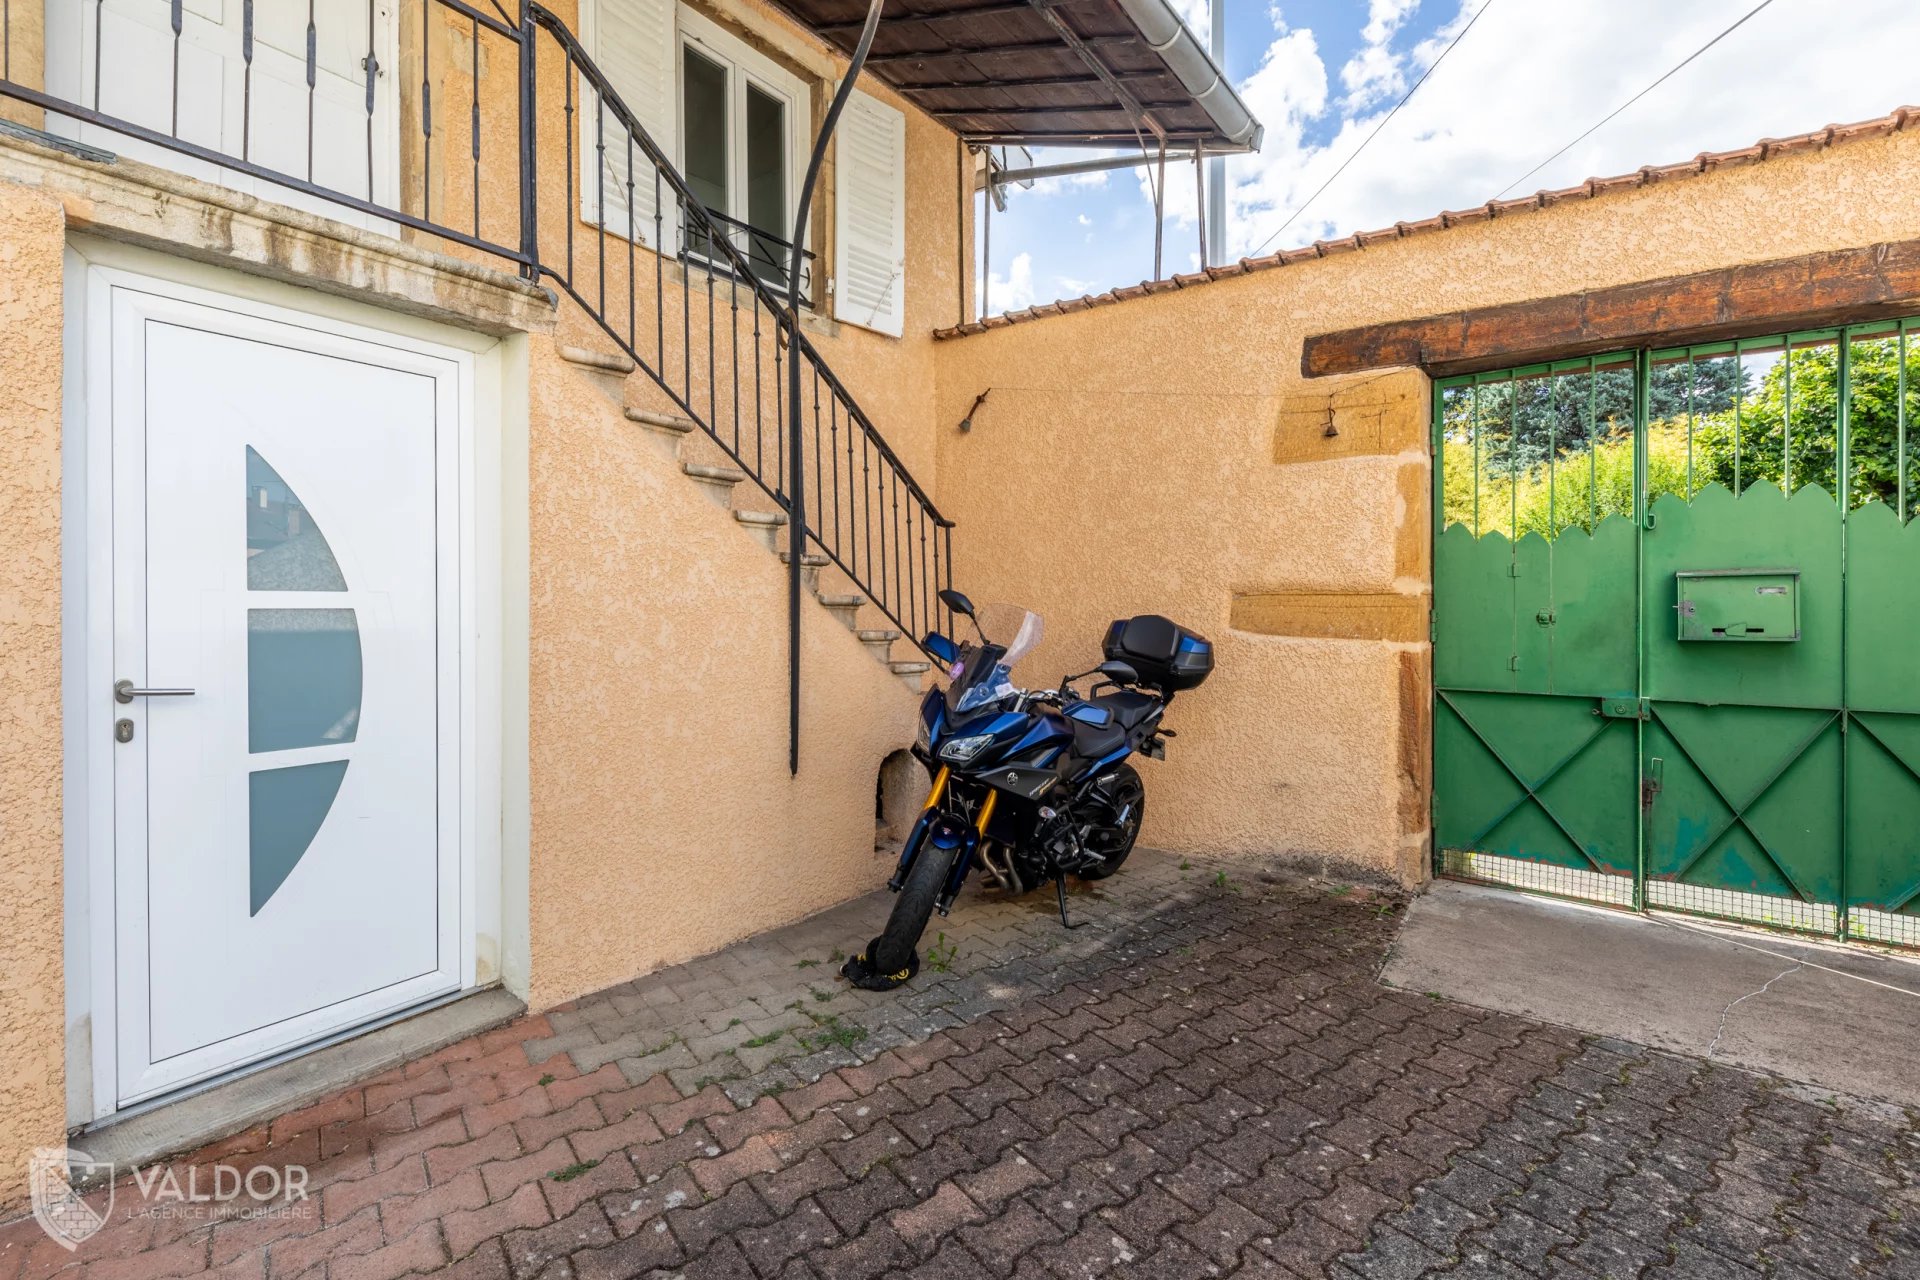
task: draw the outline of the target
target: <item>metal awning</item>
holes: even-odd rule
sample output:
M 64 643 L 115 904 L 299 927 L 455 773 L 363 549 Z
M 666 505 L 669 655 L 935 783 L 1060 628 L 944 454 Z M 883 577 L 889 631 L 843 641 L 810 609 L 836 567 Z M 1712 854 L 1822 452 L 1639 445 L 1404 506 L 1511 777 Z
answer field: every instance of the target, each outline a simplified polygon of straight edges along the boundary
M 969 141 L 1050 146 L 1176 144 L 1214 153 L 1257 150 L 1262 129 L 1194 35 L 1163 0 L 888 0 L 866 69 Z M 867 8 L 863 0 L 781 0 L 803 24 L 849 53 L 857 40 Z

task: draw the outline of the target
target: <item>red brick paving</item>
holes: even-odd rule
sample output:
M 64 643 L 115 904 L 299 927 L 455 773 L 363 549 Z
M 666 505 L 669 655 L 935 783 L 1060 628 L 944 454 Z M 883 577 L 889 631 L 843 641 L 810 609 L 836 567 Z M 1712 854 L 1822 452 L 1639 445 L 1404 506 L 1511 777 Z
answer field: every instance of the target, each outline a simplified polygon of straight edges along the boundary
M 175 1161 L 175 1171 L 306 1163 L 312 1195 L 291 1217 L 211 1222 L 134 1216 L 139 1193 L 127 1183 L 108 1228 L 70 1254 L 26 1221 L 0 1228 L 0 1280 L 230 1276 L 259 1280 L 382 1280 L 440 1270 L 484 1280 L 619 1280 L 648 1275 L 772 1277 L 1165 1276 L 1627 1275 L 1791 1277 L 1920 1274 L 1914 1127 L 1870 1108 L 1820 1107 L 1754 1077 L 1379 987 L 1371 978 L 1397 923 L 1395 900 L 1296 883 L 1211 886 L 1192 881 L 1115 915 L 1132 923 L 1024 986 L 1013 1000 L 783 1091 L 642 1078 L 611 1061 L 582 1073 L 550 1017 L 525 1018 Z M 1015 979 L 990 961 L 950 986 L 955 1009 Z M 593 1035 L 654 1045 L 615 1014 L 598 1011 Z M 731 991 L 701 980 L 707 998 L 724 1011 Z

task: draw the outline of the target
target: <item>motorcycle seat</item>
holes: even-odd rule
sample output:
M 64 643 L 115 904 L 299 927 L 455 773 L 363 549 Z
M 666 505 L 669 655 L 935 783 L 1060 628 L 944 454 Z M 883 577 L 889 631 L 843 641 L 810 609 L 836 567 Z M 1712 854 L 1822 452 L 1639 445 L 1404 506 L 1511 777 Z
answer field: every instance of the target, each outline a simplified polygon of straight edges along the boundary
M 1104 757 L 1127 746 L 1137 728 L 1160 703 L 1160 699 L 1132 690 L 1121 690 L 1086 700 L 1088 704 L 1106 711 L 1110 717 L 1105 725 L 1096 725 L 1078 718 L 1068 717 L 1074 733 L 1074 753 L 1083 759 L 1091 761 Z
M 1094 725 L 1078 719 L 1070 719 L 1074 736 L 1073 750 L 1075 755 L 1086 761 L 1096 760 L 1123 748 L 1128 742 L 1128 733 L 1116 720 L 1110 720 L 1104 725 Z
M 1162 705 L 1161 700 L 1150 695 L 1135 690 L 1123 689 L 1095 697 L 1089 701 L 1110 711 L 1116 724 L 1129 734 L 1143 722 L 1154 709 Z

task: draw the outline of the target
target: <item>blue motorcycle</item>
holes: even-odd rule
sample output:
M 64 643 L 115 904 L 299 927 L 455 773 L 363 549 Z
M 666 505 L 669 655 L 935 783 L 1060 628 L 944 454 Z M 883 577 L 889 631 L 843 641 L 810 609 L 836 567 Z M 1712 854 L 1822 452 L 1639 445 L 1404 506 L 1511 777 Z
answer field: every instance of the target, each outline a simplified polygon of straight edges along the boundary
M 931 775 L 930 797 L 907 838 L 888 888 L 897 895 L 885 929 L 842 969 L 851 982 L 870 989 L 889 989 L 909 980 L 918 970 L 917 944 L 934 911 L 946 916 L 970 873 L 978 869 L 1005 893 L 1016 896 L 1052 880 L 1063 925 L 1069 928 L 1064 879 L 1102 880 L 1119 870 L 1137 839 L 1145 809 L 1144 785 L 1128 758 L 1136 754 L 1163 760 L 1170 731 L 1161 721 L 1175 694 L 1197 687 L 1213 669 L 1213 647 L 1205 637 L 1154 614 L 1113 621 L 1102 644 L 1105 660 L 1094 669 L 1064 678 L 1057 689 L 1026 690 L 1012 683 L 1012 670 L 1042 639 L 1041 617 L 1014 605 L 975 606 L 961 593 L 945 589 L 939 598 L 955 616 L 969 620 L 977 638 L 958 644 L 938 632 L 926 636 L 926 648 L 948 669 L 949 685 L 929 691 L 922 704 L 914 753 Z M 1098 677 L 1084 696 L 1074 689 L 1074 681 Z

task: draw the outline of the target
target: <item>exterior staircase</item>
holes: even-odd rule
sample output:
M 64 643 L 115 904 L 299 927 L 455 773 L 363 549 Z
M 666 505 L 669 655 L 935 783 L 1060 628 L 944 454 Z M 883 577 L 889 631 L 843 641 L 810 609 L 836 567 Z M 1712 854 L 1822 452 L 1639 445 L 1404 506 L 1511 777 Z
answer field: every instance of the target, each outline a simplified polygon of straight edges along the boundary
M 636 404 L 630 394 L 651 386 L 644 377 L 630 382 L 640 367 L 626 355 L 563 344 L 556 349 L 560 358 L 589 374 L 618 403 L 623 416 L 677 464 L 689 483 L 700 486 L 711 501 L 730 513 L 735 522 L 784 567 L 790 560 L 788 518 L 758 486 L 745 484 L 747 472 L 723 462 L 706 460 L 720 453 L 693 418 Z M 917 646 L 908 643 L 913 657 L 896 657 L 894 650 L 903 633 L 892 627 L 864 625 L 863 615 L 880 613 L 825 554 L 806 552 L 802 564 L 803 587 L 827 614 L 850 631 L 874 659 L 898 677 L 905 688 L 918 696 L 932 664 L 919 658 Z

